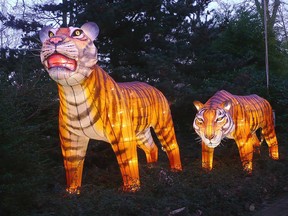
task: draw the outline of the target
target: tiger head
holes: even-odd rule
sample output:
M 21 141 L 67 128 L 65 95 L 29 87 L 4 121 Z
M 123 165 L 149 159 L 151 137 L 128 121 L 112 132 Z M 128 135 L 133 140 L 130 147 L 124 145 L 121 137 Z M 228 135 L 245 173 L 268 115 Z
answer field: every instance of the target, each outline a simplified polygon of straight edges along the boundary
M 222 139 L 230 134 L 234 130 L 235 126 L 232 118 L 229 112 L 232 102 L 229 100 L 222 103 L 216 108 L 211 108 L 204 105 L 198 101 L 194 101 L 195 106 L 198 111 L 196 114 L 193 124 L 193 127 L 198 135 L 200 136 L 202 140 L 208 147 L 213 148 L 217 147 L 221 142 Z
M 98 25 L 92 22 L 88 22 L 80 28 L 75 27 L 61 28 L 44 27 L 39 34 L 42 45 L 41 54 L 40 52 L 41 61 L 51 78 L 60 84 L 65 85 L 73 85 L 78 84 L 90 75 L 92 68 L 97 62 L 97 49 L 93 43 L 93 41 L 97 38 L 99 31 Z

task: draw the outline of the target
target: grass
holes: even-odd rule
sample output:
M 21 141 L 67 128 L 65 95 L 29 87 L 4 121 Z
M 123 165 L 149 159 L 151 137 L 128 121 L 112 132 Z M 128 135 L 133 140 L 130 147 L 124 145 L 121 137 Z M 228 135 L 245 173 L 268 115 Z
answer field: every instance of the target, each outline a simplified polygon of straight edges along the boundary
M 83 187 L 80 195 L 70 195 L 65 192 L 65 176 L 60 148 L 58 142 L 57 129 L 55 125 L 55 134 L 47 136 L 44 132 L 33 132 L 33 128 L 26 134 L 22 132 L 15 133 L 11 136 L 2 136 L 0 150 L 0 201 L 0 215 L 30 215 L 34 216 L 63 215 L 152 215 L 253 215 L 268 200 L 276 199 L 284 191 L 288 191 L 287 185 L 288 169 L 287 156 L 288 150 L 287 135 L 283 132 L 278 133 L 280 160 L 275 162 L 268 157 L 268 149 L 265 143 L 261 146 L 261 155 L 255 156 L 253 175 L 249 177 L 245 176 L 242 172 L 238 151 L 234 141 L 228 141 L 223 145 L 215 150 L 214 169 L 208 173 L 201 170 L 201 147 L 192 131 L 185 133 L 178 131 L 177 136 L 181 152 L 183 167 L 183 172 L 175 173 L 169 171 L 168 160 L 164 152 L 159 150 L 159 162 L 150 169 L 146 164 L 144 153 L 139 149 L 139 158 L 141 182 L 141 190 L 136 193 L 123 193 L 120 188 L 122 182 L 120 172 L 114 154 L 108 145 L 97 142 L 90 143 L 87 154 L 83 176 Z M 251 207 L 255 206 L 255 210 Z

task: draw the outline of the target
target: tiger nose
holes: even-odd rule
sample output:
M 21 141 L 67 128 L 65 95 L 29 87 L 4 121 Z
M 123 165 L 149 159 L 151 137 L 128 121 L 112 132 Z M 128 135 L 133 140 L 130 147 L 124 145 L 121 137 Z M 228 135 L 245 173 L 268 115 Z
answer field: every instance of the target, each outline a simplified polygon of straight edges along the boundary
M 61 37 L 51 37 L 49 40 L 49 42 L 53 44 L 57 44 L 63 41 L 63 38 Z
M 208 134 L 210 135 L 205 134 L 205 138 L 209 140 L 211 140 L 216 136 L 213 134 Z

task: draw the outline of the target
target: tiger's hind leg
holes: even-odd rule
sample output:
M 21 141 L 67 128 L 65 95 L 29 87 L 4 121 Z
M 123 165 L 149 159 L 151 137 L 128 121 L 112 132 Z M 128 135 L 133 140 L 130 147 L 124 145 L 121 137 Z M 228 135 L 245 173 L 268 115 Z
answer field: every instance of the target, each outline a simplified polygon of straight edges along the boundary
M 147 129 L 140 133 L 136 136 L 137 140 L 137 143 L 138 147 L 142 149 L 145 153 L 147 161 L 147 163 L 151 164 L 152 163 L 157 162 L 158 158 L 158 148 L 154 142 L 151 132 L 150 128 L 147 128 Z
M 268 125 L 262 129 L 262 133 L 267 144 L 269 148 L 269 155 L 272 159 L 277 160 L 279 159 L 278 144 L 278 143 L 275 131 L 274 126 L 273 124 L 270 124 Z
M 171 169 L 179 171 L 182 170 L 179 147 L 177 143 L 176 136 L 175 134 L 173 125 L 169 127 L 155 127 L 154 130 L 162 146 L 162 148 L 166 153 L 168 157 L 170 164 Z

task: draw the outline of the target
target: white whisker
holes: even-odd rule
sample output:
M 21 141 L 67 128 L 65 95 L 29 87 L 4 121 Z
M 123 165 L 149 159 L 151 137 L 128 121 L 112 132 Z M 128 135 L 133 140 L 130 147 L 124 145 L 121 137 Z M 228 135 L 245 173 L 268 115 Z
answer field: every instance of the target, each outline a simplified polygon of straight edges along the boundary
M 197 136 L 195 139 L 196 143 L 201 144 L 202 142 L 202 141 L 201 137 Z

